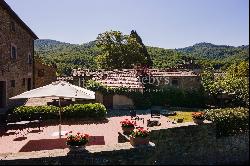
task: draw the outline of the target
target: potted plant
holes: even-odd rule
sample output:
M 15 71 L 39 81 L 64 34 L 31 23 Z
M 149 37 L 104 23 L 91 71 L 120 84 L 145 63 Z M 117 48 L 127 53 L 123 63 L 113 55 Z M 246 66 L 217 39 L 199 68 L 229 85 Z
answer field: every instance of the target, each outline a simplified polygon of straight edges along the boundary
M 192 116 L 194 123 L 199 124 L 203 124 L 203 122 L 205 119 L 204 112 L 194 112 L 193 111 Z
M 89 142 L 89 135 L 87 134 L 82 134 L 79 132 L 76 133 L 78 134 L 72 134 L 72 131 L 69 131 L 71 132 L 64 134 L 67 136 L 66 143 L 69 147 L 70 151 L 80 151 L 85 149 L 85 145 Z
M 128 119 L 124 119 L 126 120 L 119 122 L 121 123 L 122 131 L 123 129 L 123 134 L 129 135 L 134 129 L 136 124 L 136 122 L 130 121 Z
M 130 142 L 132 146 L 145 145 L 149 144 L 149 132 L 146 130 L 142 128 L 137 128 L 139 129 L 135 129 L 131 132 L 130 137 Z

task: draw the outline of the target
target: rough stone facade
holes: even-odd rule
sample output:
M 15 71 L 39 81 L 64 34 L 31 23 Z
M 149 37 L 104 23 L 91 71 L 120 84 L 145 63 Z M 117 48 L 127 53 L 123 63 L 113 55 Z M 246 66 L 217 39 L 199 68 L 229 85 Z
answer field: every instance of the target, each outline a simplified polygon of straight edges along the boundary
M 34 40 L 38 38 L 35 35 L 25 24 L 3 0 L 0 3 L 0 101 L 0 113 L 7 109 L 9 107 L 13 106 L 13 102 L 9 100 L 9 98 L 19 94 L 30 89 L 34 88 L 33 77 L 33 70 L 34 44 Z M 13 47 L 16 47 L 15 51 L 14 52 Z M 16 52 L 16 55 L 11 53 Z
M 128 108 L 132 106 L 134 106 L 133 100 L 130 98 L 124 95 L 119 95 L 115 94 L 114 96 L 113 94 L 113 109 L 119 109 Z
M 130 107 L 134 106 L 133 100 L 130 98 L 124 95 L 113 94 L 115 95 L 110 95 L 110 105 L 111 107 L 109 108 L 116 109 L 128 109 Z M 101 92 L 97 91 L 95 93 L 95 101 L 103 104 L 107 107 L 108 106 L 106 102 L 105 103 L 107 96 L 102 94 Z
M 57 80 L 56 72 L 56 68 L 42 63 L 42 61 L 36 58 L 35 59 L 35 88 L 47 85 Z
M 201 88 L 201 78 L 198 76 L 168 76 L 170 77 L 160 78 L 154 77 L 159 80 L 159 86 L 162 87 L 174 87 L 179 88 L 185 90 L 199 90 L 197 89 Z

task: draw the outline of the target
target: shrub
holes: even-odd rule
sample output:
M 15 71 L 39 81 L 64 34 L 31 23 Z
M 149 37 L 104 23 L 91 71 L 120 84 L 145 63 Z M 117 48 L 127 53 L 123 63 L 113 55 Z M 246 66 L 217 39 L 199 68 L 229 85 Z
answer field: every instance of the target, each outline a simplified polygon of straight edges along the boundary
M 96 118 L 104 118 L 107 113 L 107 111 L 104 105 L 99 103 L 93 103 L 95 104 L 89 103 L 91 104 L 77 104 L 64 107 L 63 111 L 63 115 L 67 116 L 65 117 L 83 118 L 87 117 Z
M 39 112 L 39 113 L 43 114 L 43 118 L 48 119 L 52 119 L 57 118 L 58 112 L 59 112 L 59 108 L 55 106 L 19 106 L 21 107 L 16 107 L 13 112 L 16 115 L 22 119 L 27 119 L 35 113 Z
M 126 96 L 130 97 L 133 101 L 136 108 L 139 109 L 146 109 L 150 108 L 151 104 L 151 102 L 148 96 L 143 94 L 144 93 L 138 92 L 132 92 L 134 91 L 130 92 L 130 94 L 126 94 Z
M 216 125 L 216 130 L 217 136 L 227 136 L 236 134 L 242 132 L 247 131 L 249 126 L 249 109 L 245 108 L 227 108 L 225 109 L 221 109 L 207 110 L 205 111 L 205 115 L 206 119 L 213 121 Z
M 78 104 L 67 106 L 62 108 L 62 118 L 84 118 L 88 117 L 99 118 L 104 118 L 107 113 L 107 111 L 104 105 L 99 103 L 93 103 L 95 104 L 89 103 L 91 104 Z M 53 106 L 22 106 L 15 108 L 13 113 L 17 115 L 21 118 L 23 119 L 27 119 L 35 113 L 38 112 L 43 114 L 43 118 L 46 119 L 53 119 L 58 118 L 59 107 Z
M 166 87 L 164 88 L 158 88 L 148 89 L 144 94 L 149 97 L 150 101 L 152 105 L 168 105 L 176 107 L 203 107 L 205 106 L 205 102 L 204 95 L 202 91 L 203 90 L 187 90 L 171 87 Z

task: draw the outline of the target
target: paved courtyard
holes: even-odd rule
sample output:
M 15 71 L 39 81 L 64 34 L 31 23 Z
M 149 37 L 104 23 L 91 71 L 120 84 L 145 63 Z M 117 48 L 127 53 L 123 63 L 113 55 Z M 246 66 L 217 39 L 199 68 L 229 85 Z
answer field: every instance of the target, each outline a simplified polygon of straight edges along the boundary
M 46 125 L 42 127 L 40 132 L 37 128 L 33 128 L 25 129 L 21 132 L 15 133 L 15 130 L 8 130 L 5 134 L 1 135 L 0 140 L 0 153 L 11 153 L 24 152 L 44 150 L 63 149 L 68 147 L 65 144 L 65 134 L 60 140 L 58 135 L 59 127 L 57 123 Z M 69 131 L 85 133 L 93 136 L 89 146 L 94 145 L 100 145 L 109 146 L 113 145 L 118 144 L 118 132 L 122 132 L 120 121 L 122 120 L 129 119 L 130 121 L 130 116 L 126 115 L 126 111 L 122 111 L 125 115 L 120 114 L 121 111 L 117 112 L 120 116 L 113 112 L 108 114 L 107 120 L 103 121 L 96 122 L 76 121 L 69 120 L 68 122 L 64 121 L 62 125 L 62 133 L 64 134 Z M 179 125 L 189 125 L 193 122 L 187 123 L 173 124 L 167 117 L 163 116 L 159 119 L 155 118 L 151 118 L 149 113 L 145 113 L 137 115 L 141 118 L 144 118 L 144 125 L 142 120 L 137 121 L 137 125 L 148 129 L 149 130 L 156 130 L 162 128 L 169 128 L 176 127 Z M 147 127 L 147 119 L 155 120 L 159 120 L 161 126 Z

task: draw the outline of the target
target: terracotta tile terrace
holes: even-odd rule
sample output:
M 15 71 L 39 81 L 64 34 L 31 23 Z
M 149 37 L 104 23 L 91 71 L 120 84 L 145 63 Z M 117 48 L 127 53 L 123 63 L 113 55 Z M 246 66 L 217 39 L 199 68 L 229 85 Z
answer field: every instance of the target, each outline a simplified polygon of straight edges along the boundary
M 37 128 L 27 128 L 21 131 L 9 130 L 5 133 L 1 133 L 0 142 L 0 153 L 2 154 L 9 153 L 26 152 L 44 150 L 64 149 L 68 147 L 65 145 L 65 141 L 66 135 L 62 136 L 62 139 L 57 139 L 59 138 L 58 131 L 58 122 L 57 120 L 52 123 L 47 123 L 42 127 L 40 132 Z M 94 138 L 94 142 L 90 143 L 90 145 L 86 147 L 91 148 L 95 147 L 99 148 L 122 146 L 118 141 L 118 132 L 122 132 L 120 121 L 126 119 L 130 119 L 130 116 L 125 114 L 109 115 L 106 121 L 99 122 L 73 121 L 75 120 L 65 122 L 63 120 L 62 127 L 62 134 L 70 131 L 90 134 Z M 143 127 L 149 130 L 157 130 L 163 128 L 169 128 L 176 127 L 182 125 L 194 125 L 194 122 L 187 123 L 173 124 L 168 118 L 163 116 L 159 119 L 158 119 L 161 124 L 160 126 L 150 127 L 146 126 L 147 119 L 152 119 L 149 114 L 142 114 L 138 116 L 144 119 L 144 124 L 142 120 L 137 121 L 137 126 Z

